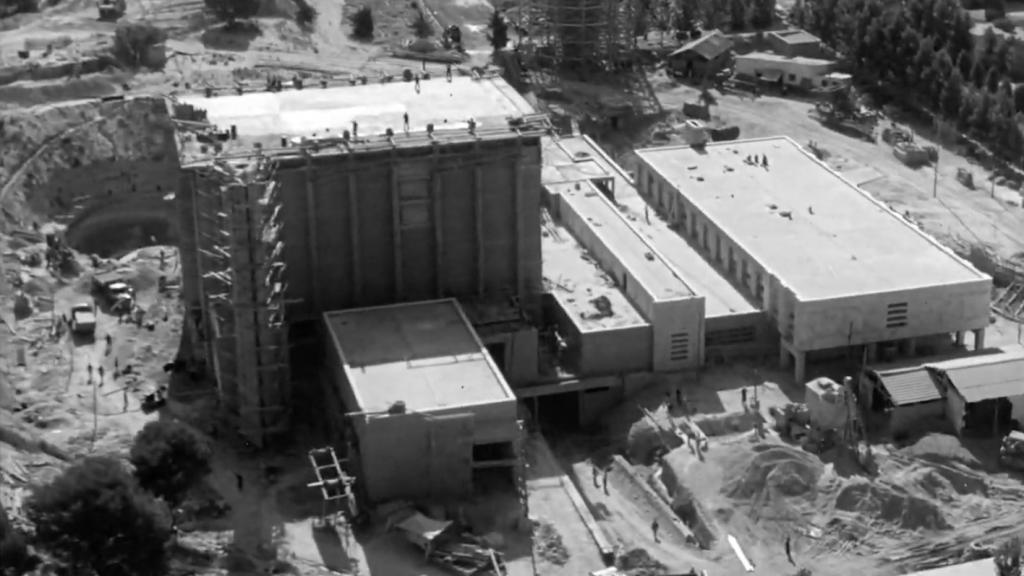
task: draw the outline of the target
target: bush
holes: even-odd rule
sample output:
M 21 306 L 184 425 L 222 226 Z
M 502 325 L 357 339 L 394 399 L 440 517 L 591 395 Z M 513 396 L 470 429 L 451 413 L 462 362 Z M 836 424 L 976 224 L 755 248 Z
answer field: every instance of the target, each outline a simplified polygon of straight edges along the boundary
M 488 24 L 489 32 L 487 36 L 492 47 L 495 51 L 499 51 L 507 46 L 509 39 L 509 26 L 503 15 L 496 9 L 492 13 L 490 20 Z
M 38 559 L 29 550 L 23 534 L 13 526 L 4 508 L 0 505 L 0 576 L 16 576 L 30 572 L 38 563 Z
M 433 28 L 425 13 L 422 9 L 417 9 L 417 16 L 410 25 L 410 27 L 417 38 L 429 38 L 433 33 Z
M 130 451 L 130 460 L 135 469 L 135 476 L 140 486 L 162 499 L 174 508 L 179 505 L 190 488 L 210 472 L 211 449 L 206 441 L 190 428 L 178 422 L 162 421 L 153 421 L 146 424 L 136 437 Z
M 1016 28 L 1015 24 L 1007 17 L 1001 17 L 992 21 L 991 23 L 994 27 L 1010 34 L 1013 34 Z
M 311 26 L 318 16 L 316 9 L 305 0 L 297 0 L 296 22 L 302 27 L 307 27 Z
M 250 18 L 256 15 L 259 9 L 260 4 L 260 0 L 205 0 L 206 7 L 219 19 L 226 22 L 228 27 L 232 27 L 237 20 Z
M 138 66 L 143 63 L 147 50 L 152 46 L 158 45 L 166 40 L 166 34 L 163 30 L 148 22 L 120 22 L 115 29 L 114 48 L 116 57 L 122 62 L 130 66 Z
M 66 470 L 50 484 L 36 488 L 27 503 L 28 518 L 35 524 L 37 543 L 49 550 L 53 555 L 69 564 L 73 574 L 101 574 L 105 576 L 159 576 L 165 572 L 167 560 L 165 547 L 171 535 L 170 517 L 165 506 L 140 488 L 120 462 L 107 457 L 91 457 Z
M 354 13 L 349 17 L 352 27 L 352 36 L 361 40 L 371 40 L 374 36 L 374 20 L 372 10 L 367 6 L 362 6 Z

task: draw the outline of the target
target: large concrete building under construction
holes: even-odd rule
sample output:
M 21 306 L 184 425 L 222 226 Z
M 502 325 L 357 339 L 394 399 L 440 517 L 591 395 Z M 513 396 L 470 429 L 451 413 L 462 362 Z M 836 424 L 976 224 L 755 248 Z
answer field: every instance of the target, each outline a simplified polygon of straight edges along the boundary
M 984 348 L 984 330 L 988 324 L 992 280 L 899 215 L 844 179 L 786 137 L 709 144 L 701 147 L 675 146 L 638 150 L 637 188 L 695 246 L 769 317 L 781 337 L 780 360 L 784 365 L 793 362 L 797 380 L 804 380 L 807 360 L 861 349 L 867 357 L 910 355 L 964 340 L 965 331 L 974 331 L 975 348 Z
M 183 168 L 177 201 L 181 226 L 183 296 L 191 313 L 186 328 L 193 355 L 213 369 L 228 407 L 239 417 L 239 428 L 256 443 L 288 427 L 288 334 L 303 324 L 319 324 L 327 311 L 457 296 L 499 363 L 516 379 L 530 379 L 536 375 L 536 331 L 524 319 L 539 313 L 541 288 L 539 216 L 541 137 L 546 125 L 523 98 L 498 78 L 456 78 L 186 99 L 174 104 Z

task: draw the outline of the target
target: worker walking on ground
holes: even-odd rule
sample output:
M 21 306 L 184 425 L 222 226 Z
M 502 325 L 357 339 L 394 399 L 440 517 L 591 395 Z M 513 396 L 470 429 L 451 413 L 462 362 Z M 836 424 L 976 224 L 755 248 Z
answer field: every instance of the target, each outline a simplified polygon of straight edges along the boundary
M 406 111 L 403 115 L 403 122 L 404 130 L 407 134 L 410 130 L 409 114 Z
M 656 518 L 652 522 L 651 527 L 654 541 L 657 543 L 661 543 L 658 535 L 659 524 Z
M 126 385 L 123 389 L 123 413 L 126 413 L 128 409 L 128 389 Z
M 791 537 L 787 535 L 785 542 L 785 550 L 788 561 L 792 564 L 795 565 L 792 555 L 791 548 Z
M 683 406 L 683 402 L 682 391 L 681 385 L 680 385 L 676 387 L 676 400 L 677 404 L 681 407 Z
M 105 371 L 103 366 L 102 365 L 98 367 L 99 381 L 99 386 L 102 387 L 103 383 L 104 373 Z
M 599 479 L 599 474 L 600 472 L 598 467 L 596 464 L 592 464 L 593 481 L 595 488 L 600 488 Z
M 238 473 L 235 473 L 237 490 L 240 494 L 243 490 L 244 486 L 244 479 L 242 475 Z
M 741 391 L 741 398 L 743 406 L 745 412 L 747 409 L 747 390 L 744 386 Z
M 450 63 L 446 64 L 446 73 L 445 71 L 446 79 L 449 82 L 453 81 L 452 80 L 452 67 Z
M 602 486 L 604 494 L 607 495 L 609 494 L 608 489 L 608 481 L 609 469 L 607 468 L 603 470 L 602 482 Z

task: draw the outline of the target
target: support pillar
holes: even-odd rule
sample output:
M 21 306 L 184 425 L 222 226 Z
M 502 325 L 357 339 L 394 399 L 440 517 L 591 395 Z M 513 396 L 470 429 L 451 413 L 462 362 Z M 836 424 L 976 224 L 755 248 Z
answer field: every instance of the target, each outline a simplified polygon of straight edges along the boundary
M 806 380 L 806 352 L 794 350 L 792 353 L 794 361 L 794 377 L 798 384 L 803 384 Z
M 974 336 L 974 350 L 976 351 L 984 349 L 985 345 L 985 328 L 973 330 Z
M 906 342 L 906 351 L 907 355 L 912 357 L 917 355 L 917 338 L 909 338 Z
M 791 364 L 792 357 L 788 348 L 784 344 L 780 343 L 779 367 L 783 369 L 789 368 Z
M 876 361 L 878 357 L 878 344 L 874 342 L 867 344 L 866 349 L 867 347 L 866 359 L 868 363 L 872 363 Z
M 964 341 L 965 331 L 955 331 L 955 346 L 960 347 L 964 346 Z

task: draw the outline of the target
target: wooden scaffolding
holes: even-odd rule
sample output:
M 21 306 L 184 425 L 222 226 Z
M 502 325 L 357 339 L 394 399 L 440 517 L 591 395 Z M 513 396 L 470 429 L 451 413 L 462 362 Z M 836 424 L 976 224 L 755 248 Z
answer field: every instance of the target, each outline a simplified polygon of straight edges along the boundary
M 197 187 L 195 211 L 200 240 L 200 264 L 207 321 L 211 337 L 213 366 L 220 390 L 223 406 L 244 438 L 258 447 L 265 447 L 290 428 L 288 345 L 285 318 L 285 267 L 282 257 L 279 187 L 275 180 L 274 164 L 263 157 L 257 157 L 242 170 L 221 161 L 201 171 L 202 185 Z
M 518 26 L 529 38 L 539 65 L 586 74 L 595 71 L 611 71 L 633 64 L 636 44 L 634 34 L 636 16 L 636 2 L 629 0 L 522 0 L 518 10 Z

